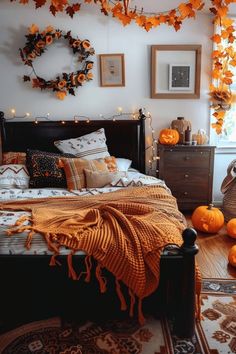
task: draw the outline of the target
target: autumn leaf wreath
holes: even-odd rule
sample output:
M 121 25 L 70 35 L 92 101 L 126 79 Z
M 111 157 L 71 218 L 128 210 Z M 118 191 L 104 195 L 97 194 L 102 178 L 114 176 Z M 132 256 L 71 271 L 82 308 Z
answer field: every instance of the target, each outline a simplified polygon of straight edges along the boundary
M 77 38 L 73 38 L 71 35 L 71 30 L 65 33 L 61 30 L 55 29 L 51 26 L 46 27 L 44 31 L 40 32 L 37 25 L 33 24 L 28 30 L 28 34 L 25 36 L 27 39 L 25 46 L 19 49 L 20 51 L 21 58 L 24 64 L 29 66 L 33 69 L 30 75 L 24 75 L 23 78 L 24 82 L 31 81 L 33 88 L 39 88 L 42 90 L 52 90 L 58 99 L 62 100 L 69 94 L 75 96 L 75 89 L 82 85 L 86 82 L 92 80 L 93 76 L 91 70 L 93 67 L 93 61 L 89 60 L 89 57 L 95 53 L 94 48 L 92 48 L 89 40 L 85 39 L 83 41 Z M 81 63 L 81 68 L 76 71 L 68 73 L 64 72 L 53 80 L 46 80 L 43 78 L 38 76 L 33 65 L 34 60 L 42 55 L 47 49 L 48 47 L 61 38 L 67 40 L 69 45 L 73 52 L 73 53 L 78 55 L 78 62 Z M 31 77 L 32 73 L 34 77 Z

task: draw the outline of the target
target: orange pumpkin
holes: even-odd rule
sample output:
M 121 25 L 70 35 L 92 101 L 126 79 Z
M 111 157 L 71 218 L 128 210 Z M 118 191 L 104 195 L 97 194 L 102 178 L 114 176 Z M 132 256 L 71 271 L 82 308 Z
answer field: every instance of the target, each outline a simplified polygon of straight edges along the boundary
M 194 227 L 195 228 L 200 231 L 202 231 L 208 233 L 215 233 L 219 231 L 223 225 L 224 223 L 224 216 L 222 212 L 211 204 L 208 206 L 200 206 L 195 209 L 192 215 L 192 223 Z
M 227 232 L 230 237 L 235 238 L 236 238 L 236 218 L 232 218 L 227 224 Z
M 236 267 L 236 245 L 235 245 L 229 250 L 228 259 L 229 263 L 233 266 Z
M 178 143 L 179 139 L 179 135 L 178 131 L 174 129 L 170 129 L 166 128 L 161 130 L 159 136 L 159 140 L 160 144 L 170 145 L 174 145 Z

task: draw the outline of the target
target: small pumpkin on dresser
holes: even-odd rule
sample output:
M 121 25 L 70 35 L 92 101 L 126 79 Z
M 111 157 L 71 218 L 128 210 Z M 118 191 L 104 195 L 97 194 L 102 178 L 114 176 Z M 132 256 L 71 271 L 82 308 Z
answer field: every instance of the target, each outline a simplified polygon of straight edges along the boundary
M 224 224 L 224 216 L 222 212 L 211 204 L 208 206 L 200 206 L 195 209 L 192 215 L 192 223 L 194 227 L 195 228 L 200 231 L 207 233 L 215 233 L 217 232 L 221 229 Z
M 236 245 L 235 245 L 229 250 L 228 259 L 229 263 L 234 267 L 236 267 Z
M 169 145 L 176 145 L 178 143 L 179 139 L 179 134 L 177 130 L 169 128 L 165 128 L 160 131 L 159 138 L 159 142 L 160 144 Z
M 192 135 L 192 139 L 193 141 L 197 141 L 197 145 L 203 145 L 207 144 L 209 139 L 206 133 L 203 129 L 201 129 L 197 131 L 199 132 L 197 133 Z
M 228 221 L 226 228 L 227 228 L 227 234 L 231 237 L 235 239 L 236 239 L 236 218 L 232 218 L 232 219 Z

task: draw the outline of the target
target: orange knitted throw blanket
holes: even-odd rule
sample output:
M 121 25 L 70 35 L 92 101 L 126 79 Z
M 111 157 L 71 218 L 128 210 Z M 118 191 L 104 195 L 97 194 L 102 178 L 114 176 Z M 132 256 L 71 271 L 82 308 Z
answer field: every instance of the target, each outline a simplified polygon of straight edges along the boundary
M 131 296 L 136 295 L 140 300 L 149 295 L 157 288 L 159 281 L 161 251 L 170 242 L 181 246 L 182 242 L 181 233 L 186 226 L 184 216 L 178 211 L 175 198 L 164 188 L 160 186 L 146 186 L 142 187 L 133 187 L 110 193 L 87 197 L 67 197 L 34 199 L 1 203 L 1 209 L 31 211 L 30 225 L 22 226 L 27 217 L 20 218 L 17 223 L 8 230 L 8 234 L 28 231 L 27 245 L 29 249 L 34 232 L 42 234 L 47 242 L 49 250 L 53 251 L 52 265 L 56 262 L 55 256 L 60 254 L 60 246 L 66 246 L 72 251 L 68 257 L 69 273 L 73 279 L 79 279 L 72 266 L 72 255 L 78 250 L 85 251 L 88 257 L 92 256 L 97 262 L 96 274 L 100 284 L 101 291 L 105 291 L 105 283 L 100 273 L 103 266 L 115 275 L 117 282 L 117 291 L 124 308 L 125 306 L 119 286 L 120 279 L 129 288 Z M 89 263 L 87 259 L 87 269 L 89 272 Z

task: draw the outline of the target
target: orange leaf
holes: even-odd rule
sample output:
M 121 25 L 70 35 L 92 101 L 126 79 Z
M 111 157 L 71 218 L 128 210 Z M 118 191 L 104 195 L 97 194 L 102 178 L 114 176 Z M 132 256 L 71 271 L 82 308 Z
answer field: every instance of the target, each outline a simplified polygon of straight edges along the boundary
M 221 37 L 224 39 L 228 38 L 229 34 L 226 30 L 222 30 L 221 33 Z
M 131 20 L 131 18 L 129 16 L 122 13 L 118 13 L 113 15 L 116 17 L 122 22 L 123 26 L 127 26 L 125 25 L 130 24 Z
M 233 77 L 233 73 L 232 72 L 228 70 L 229 71 L 227 71 L 223 74 L 227 77 Z
M 153 27 L 151 22 L 147 21 L 146 21 L 143 26 L 147 32 Z
M 228 11 L 228 6 L 221 6 L 223 7 L 218 7 L 217 11 L 218 9 L 218 15 L 221 17 L 225 17 L 227 15 Z
M 190 7 L 188 6 L 186 5 L 188 4 L 182 3 L 178 6 L 179 13 L 180 11 L 181 19 L 183 19 L 189 16 L 189 15 L 191 11 Z
M 226 17 L 228 18 L 223 18 L 221 21 L 222 26 L 227 27 L 232 25 L 234 21 L 233 19 Z
M 223 120 L 224 117 L 226 112 L 224 111 L 221 111 L 213 113 L 213 116 L 217 118 L 219 120 Z
M 35 0 L 36 6 L 36 8 L 42 7 L 44 4 L 45 6 L 45 4 L 47 0 Z
M 236 67 L 236 60 L 231 60 L 229 63 L 231 66 Z
M 211 37 L 212 41 L 216 43 L 220 43 L 221 41 L 221 36 L 218 34 L 216 34 Z
M 235 36 L 231 35 L 228 37 L 228 42 L 230 43 L 234 43 L 235 39 Z
M 165 23 L 167 20 L 167 16 L 163 15 L 160 15 L 159 18 L 160 23 Z
M 156 26 L 160 25 L 160 21 L 158 17 L 151 17 L 150 16 L 149 21 L 152 25 L 154 27 L 158 27 Z
M 30 1 L 28 0 L 20 0 L 20 3 L 22 4 L 26 4 Z
M 199 9 L 200 5 L 201 6 L 205 4 L 202 4 L 201 0 L 190 0 L 189 2 L 191 3 L 194 9 Z
M 222 126 L 216 123 L 212 123 L 211 125 L 214 130 L 215 128 L 215 130 L 218 135 L 222 133 Z
M 212 76 L 215 80 L 216 79 L 220 78 L 220 72 L 216 69 L 215 68 L 212 72 Z
M 231 85 L 233 82 L 231 78 L 225 77 L 224 77 L 222 81 L 226 84 L 229 85 Z
M 220 56 L 221 52 L 218 50 L 214 50 L 212 53 L 212 58 L 216 58 Z
M 146 21 L 146 16 L 142 15 L 138 16 L 137 15 L 136 22 L 137 24 L 142 27 Z
M 174 23 L 174 27 L 177 32 L 180 28 L 182 23 L 181 21 L 177 21 Z

